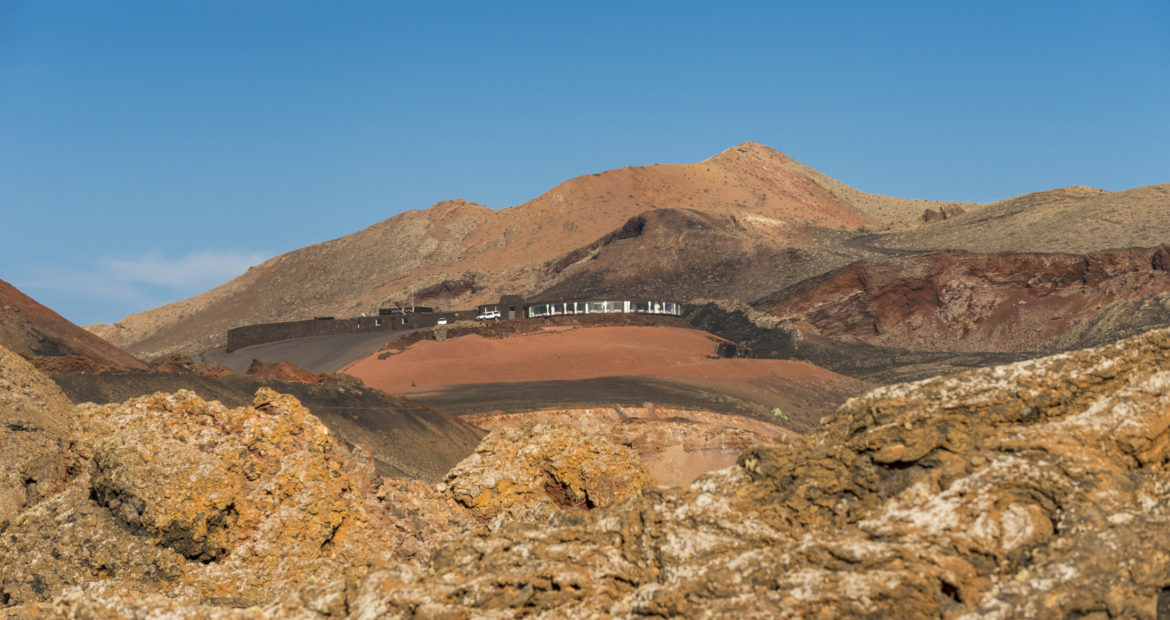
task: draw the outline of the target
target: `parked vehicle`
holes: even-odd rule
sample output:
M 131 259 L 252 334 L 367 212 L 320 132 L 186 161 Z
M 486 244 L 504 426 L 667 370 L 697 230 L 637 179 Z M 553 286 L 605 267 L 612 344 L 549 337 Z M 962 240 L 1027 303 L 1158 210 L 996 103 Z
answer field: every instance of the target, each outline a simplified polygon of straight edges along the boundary
M 448 324 L 448 319 L 444 317 L 442 317 L 437 320 L 437 324 L 440 325 L 444 325 Z
M 501 313 L 497 310 L 491 310 L 480 314 L 476 316 L 476 320 L 497 320 L 501 318 Z

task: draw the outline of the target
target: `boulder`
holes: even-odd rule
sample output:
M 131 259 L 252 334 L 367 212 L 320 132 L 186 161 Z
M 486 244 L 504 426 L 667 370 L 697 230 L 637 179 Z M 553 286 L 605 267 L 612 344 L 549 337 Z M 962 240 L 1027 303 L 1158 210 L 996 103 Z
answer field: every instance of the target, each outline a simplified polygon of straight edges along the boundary
M 451 496 L 478 518 L 492 523 L 493 529 L 508 521 L 540 522 L 559 509 L 592 509 L 635 496 L 654 482 L 635 451 L 624 446 L 616 446 L 598 436 L 586 435 L 565 422 L 539 422 L 494 431 L 481 442 L 475 453 L 460 462 L 446 477 Z
M 942 205 L 937 210 L 930 208 L 925 209 L 922 216 L 923 222 L 927 224 L 945 220 L 958 215 L 965 213 L 965 211 L 960 205 Z
M 264 602 L 309 580 L 344 576 L 349 569 L 361 570 L 373 556 L 392 558 L 393 549 L 367 525 L 366 508 L 379 510 L 370 484 L 372 465 L 359 466 L 334 440 L 330 432 L 294 398 L 261 387 L 251 407 L 230 409 L 184 390 L 136 398 L 117 405 L 82 404 L 75 410 L 69 450 L 83 472 L 57 500 L 40 510 L 21 514 L 0 541 L 0 597 L 12 602 L 49 599 L 71 585 L 89 591 L 155 592 L 182 602 L 218 597 Z
M 0 603 L 15 604 L 49 600 L 71 586 L 82 586 L 91 592 L 110 588 L 123 592 L 156 593 L 169 590 L 187 571 L 183 557 L 173 551 L 153 545 L 148 539 L 132 535 L 111 512 L 91 499 L 87 479 L 84 475 L 66 490 L 25 511 L 10 524 L 0 543 Z

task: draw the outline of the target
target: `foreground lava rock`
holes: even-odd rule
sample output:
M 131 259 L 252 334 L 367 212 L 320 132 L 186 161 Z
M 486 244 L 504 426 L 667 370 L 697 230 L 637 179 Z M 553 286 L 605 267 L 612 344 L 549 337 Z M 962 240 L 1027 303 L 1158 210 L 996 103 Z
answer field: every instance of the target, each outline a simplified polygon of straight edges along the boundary
M 69 427 L 65 414 L 71 407 L 70 402 L 56 385 L 20 356 L 0 345 L 0 448 L 0 518 L 0 533 L 21 510 L 36 503 L 43 497 L 59 491 L 65 480 L 65 463 L 62 457 L 62 443 Z
M 1170 402 L 1170 332 L 1158 331 L 1102 348 L 876 390 L 846 404 L 832 421 L 810 436 L 787 439 L 743 453 L 739 467 L 701 478 L 687 491 L 652 491 L 604 510 L 559 512 L 548 527 L 514 525 L 448 543 L 435 553 L 425 574 L 393 569 L 373 573 L 350 590 L 348 613 L 355 617 L 493 615 L 601 616 L 869 617 L 1063 617 L 1072 616 L 1153 617 L 1170 579 Z M 283 611 L 312 601 L 302 596 Z
M 328 429 L 293 397 L 261 387 L 249 407 L 229 408 L 184 390 L 132 399 L 122 404 L 72 406 L 49 380 L 20 358 L 0 348 L 3 387 L 0 409 L 7 428 L 38 440 L 12 443 L 24 452 L 3 462 L 5 511 L 0 527 L 0 605 L 20 605 L 6 611 L 16 616 L 196 614 L 198 609 L 228 609 L 270 603 L 315 583 L 354 580 L 372 567 L 400 563 L 418 567 L 430 557 L 436 541 L 499 525 L 508 517 L 538 523 L 565 501 L 598 506 L 636 495 L 650 480 L 634 452 L 585 436 L 566 425 L 544 424 L 491 437 L 440 485 L 410 480 L 385 480 L 376 490 L 373 463 L 360 445 L 351 453 L 336 441 Z M 31 464 L 57 473 L 54 484 L 39 480 L 45 499 L 24 496 L 18 482 L 38 488 Z M 58 431 L 44 437 L 29 430 L 34 423 Z
M 530 523 L 518 520 L 469 527 L 436 545 L 423 564 L 356 554 L 321 557 L 322 579 L 305 583 L 271 603 L 235 610 L 222 599 L 183 600 L 178 589 L 134 597 L 96 586 L 66 590 L 50 603 L 21 609 L 47 617 L 305 617 L 701 617 L 1154 617 L 1170 600 L 1170 333 L 1156 331 L 1109 346 L 875 390 L 844 405 L 834 417 L 808 436 L 784 437 L 741 454 L 738 466 L 699 478 L 689 489 L 649 489 L 593 510 L 565 509 Z M 230 560 L 251 532 L 179 511 L 170 527 L 151 510 L 154 483 L 122 476 L 117 468 L 101 475 L 124 490 L 120 497 L 143 499 L 142 509 L 107 511 L 116 519 L 137 518 L 152 554 L 171 549 L 171 558 L 229 550 L 211 566 Z M 0 566 L 29 563 L 8 542 L 30 517 L 69 491 L 19 516 L 1 537 Z M 415 500 L 419 508 L 483 494 L 454 492 L 461 474 L 453 474 L 447 487 L 435 487 Z M 511 451 L 538 457 L 497 461 L 519 472 L 565 450 L 517 447 Z M 485 467 L 475 489 L 508 487 L 510 478 L 497 468 Z M 372 517 L 347 540 L 373 548 L 378 531 Z M 295 525 L 285 519 L 262 534 L 293 545 Z M 187 489 L 211 515 L 219 504 L 212 490 Z M 159 560 L 152 578 L 169 581 L 170 560 Z M 405 505 L 409 488 L 378 492 Z M 352 570 L 355 557 L 370 558 L 369 570 Z M 127 545 L 116 553 L 143 553 Z
M 633 497 L 653 484 L 646 469 L 634 451 L 627 447 L 614 445 L 597 436 L 586 436 L 565 422 L 543 422 L 498 430 L 488 435 L 473 454 L 454 467 L 446 479 L 453 497 L 481 520 L 490 520 L 493 529 L 498 529 L 503 523 L 519 521 L 533 523 L 543 522 L 560 508 L 592 508 L 611 504 Z
M 74 410 L 68 457 L 79 474 L 68 489 L 12 520 L 0 545 L 0 595 L 10 602 L 39 601 L 69 586 L 122 592 L 154 592 L 189 601 L 224 596 L 263 601 L 302 582 L 309 576 L 337 576 L 368 561 L 372 536 L 363 504 L 369 484 L 334 441 L 329 431 L 293 398 L 263 388 L 257 392 L 253 407 L 230 409 L 186 391 L 137 398 L 120 405 L 81 405 Z

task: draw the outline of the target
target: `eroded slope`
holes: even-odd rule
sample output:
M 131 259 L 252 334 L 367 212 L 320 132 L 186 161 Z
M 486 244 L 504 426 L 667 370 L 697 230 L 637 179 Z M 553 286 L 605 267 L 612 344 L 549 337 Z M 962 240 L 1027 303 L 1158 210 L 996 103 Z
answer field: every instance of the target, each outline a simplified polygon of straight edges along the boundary
M 0 280 L 0 345 L 24 357 L 43 370 L 53 372 L 93 372 L 105 370 L 138 370 L 147 368 L 145 364 L 90 332 L 77 326 L 29 297 L 5 281 Z
M 1089 321 L 1107 306 L 1123 300 L 1137 301 L 1170 290 L 1170 247 L 1102 251 L 1085 255 L 1020 253 L 1007 254 L 935 253 L 860 262 L 803 282 L 753 303 L 755 309 L 819 336 L 869 343 L 881 347 L 954 352 L 1017 352 L 1037 349 L 1041 344 Z M 1117 333 L 1113 339 L 1129 334 Z

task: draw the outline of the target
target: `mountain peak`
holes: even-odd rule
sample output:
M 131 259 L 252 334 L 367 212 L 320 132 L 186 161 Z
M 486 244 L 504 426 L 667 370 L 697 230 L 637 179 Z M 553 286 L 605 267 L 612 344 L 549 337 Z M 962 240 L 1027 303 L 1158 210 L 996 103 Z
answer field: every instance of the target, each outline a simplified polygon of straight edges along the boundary
M 484 205 L 474 202 L 465 200 L 464 198 L 457 198 L 453 200 L 446 200 L 440 201 L 434 204 L 427 210 L 435 213 L 444 214 L 455 212 L 475 212 L 490 209 Z
M 772 160 L 781 164 L 794 161 L 792 158 L 773 148 L 753 141 L 746 141 L 727 149 L 709 159 L 714 161 L 725 160 L 732 161 L 746 158 Z

